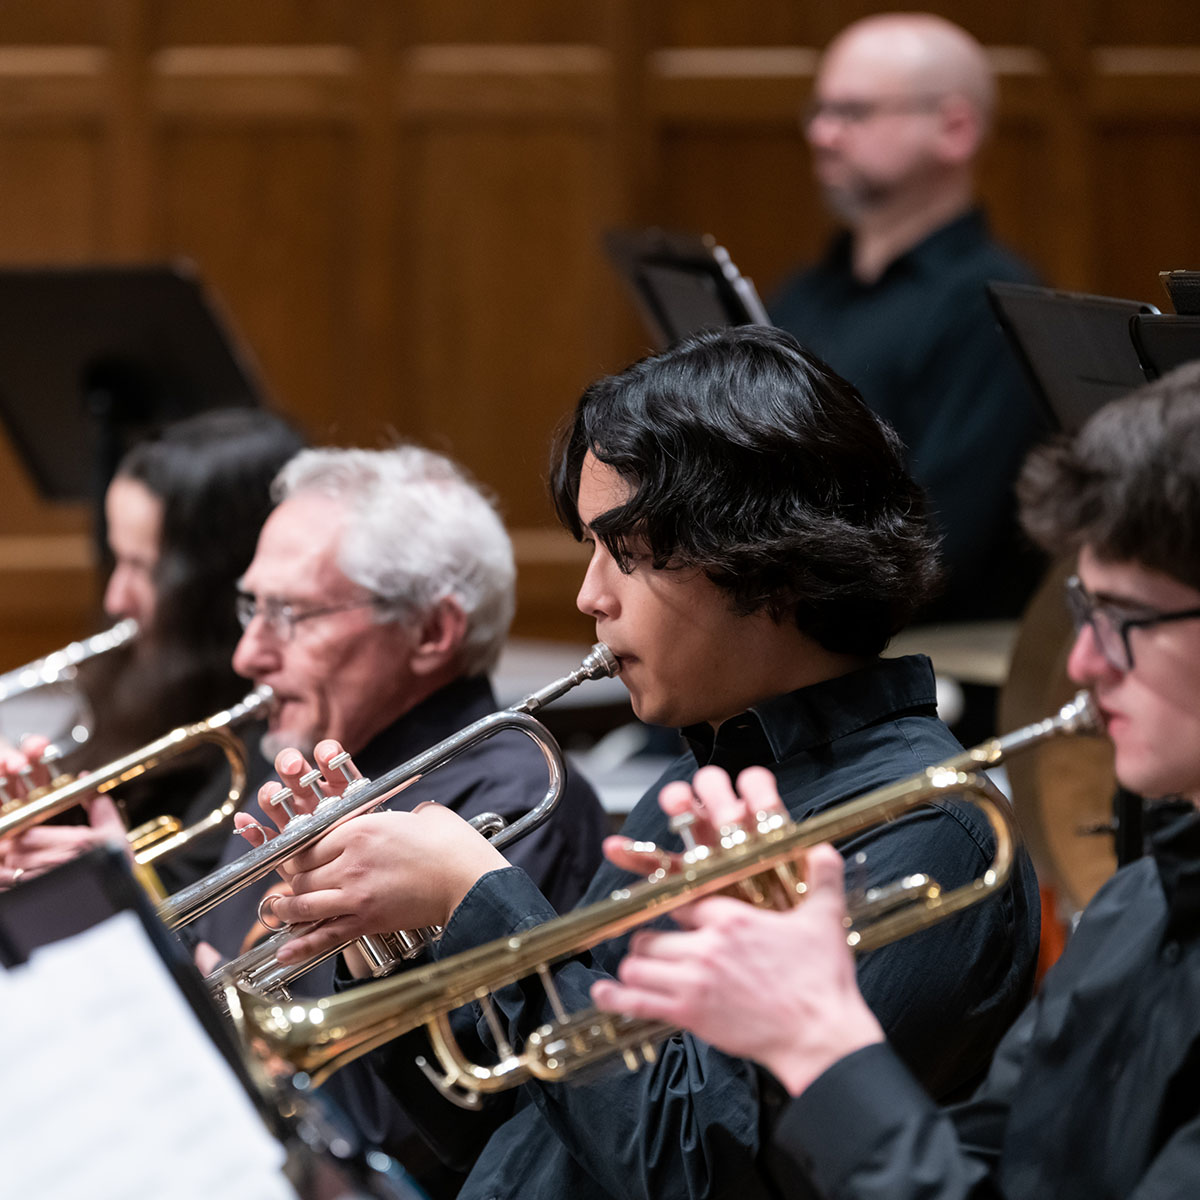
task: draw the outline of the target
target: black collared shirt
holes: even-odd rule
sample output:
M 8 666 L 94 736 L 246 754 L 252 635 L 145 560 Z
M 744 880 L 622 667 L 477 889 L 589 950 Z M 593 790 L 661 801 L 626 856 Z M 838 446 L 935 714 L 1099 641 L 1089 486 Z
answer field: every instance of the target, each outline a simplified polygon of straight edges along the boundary
M 907 447 L 913 476 L 927 489 L 944 536 L 944 552 L 950 575 L 948 590 L 929 615 L 958 618 L 1017 616 L 1035 581 L 1040 565 L 1017 534 L 1013 484 L 1026 451 L 1045 431 L 1026 384 L 988 306 L 984 286 L 987 281 L 1037 282 L 1032 269 L 990 239 L 983 212 L 975 209 L 955 219 L 894 260 L 874 283 L 864 284 L 852 274 L 850 234 L 836 237 L 822 261 L 788 281 L 771 307 L 771 318 L 858 388 L 869 406 L 896 429 Z
M 462 1198 L 498 1197 L 538 1200 L 728 1196 L 750 1199 L 771 1193 L 756 1167 L 771 1082 L 746 1062 L 731 1058 L 682 1033 L 661 1046 L 657 1062 L 632 1075 L 617 1067 L 586 1083 L 524 1086 L 515 1099 L 516 1111 L 489 1140 L 462 1192 Z M 932 671 L 924 657 L 877 661 L 860 671 L 777 698 L 724 724 L 713 737 L 703 727 L 687 731 L 692 745 L 636 806 L 622 832 L 679 850 L 657 803 L 658 789 L 669 780 L 689 779 L 704 761 L 735 770 L 756 761 L 775 772 L 788 810 L 799 818 L 943 760 L 960 748 L 935 715 Z M 932 1086 L 946 1092 L 979 1075 L 993 1046 L 1028 995 L 1038 938 L 1036 886 L 1024 859 L 1013 887 L 994 902 L 975 907 L 957 919 L 862 958 L 859 979 L 885 1025 L 905 1046 Z M 991 858 L 991 832 L 973 808 L 952 802 L 919 811 L 855 839 L 841 849 L 868 855 L 859 880 L 864 887 L 924 869 L 949 887 L 977 876 Z M 436 953 L 440 958 L 547 920 L 555 914 L 522 872 L 511 870 L 484 875 L 453 915 Z M 432 1140 L 453 1156 L 462 1126 L 443 1126 L 411 1069 L 411 1044 L 375 1060 Z M 555 983 L 568 1009 L 587 1007 L 589 986 L 598 975 L 613 973 L 627 946 L 622 937 L 554 969 Z M 515 1045 L 550 1016 L 535 988 L 512 987 L 495 996 Z M 600 900 L 634 878 L 607 863 L 597 872 L 583 901 Z
M 982 1089 L 966 1103 L 941 1112 L 913 1082 L 886 1045 L 869 1047 L 838 1062 L 789 1106 L 775 1133 L 787 1161 L 779 1167 L 781 1183 L 796 1192 L 810 1173 L 824 1194 L 852 1200 L 963 1200 L 1002 1196 L 1012 1200 L 1194 1197 L 1200 1190 L 1200 815 L 1192 814 L 1162 832 L 1152 854 L 1120 870 L 1096 895 L 1037 997 L 1003 1040 Z

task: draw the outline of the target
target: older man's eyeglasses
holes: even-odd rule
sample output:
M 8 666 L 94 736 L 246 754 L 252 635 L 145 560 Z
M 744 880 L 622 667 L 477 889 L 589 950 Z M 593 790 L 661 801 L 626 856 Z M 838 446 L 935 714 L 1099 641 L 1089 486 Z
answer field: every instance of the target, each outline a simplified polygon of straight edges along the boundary
M 300 608 L 290 602 L 269 598 L 261 601 L 247 593 L 239 593 L 236 598 L 236 612 L 241 629 L 246 630 L 256 617 L 261 617 L 268 628 L 278 640 L 286 642 L 292 639 L 299 624 L 327 615 L 375 606 L 379 600 L 374 597 L 337 604 L 304 608 Z
M 1107 662 L 1119 671 L 1129 671 L 1135 665 L 1129 631 L 1182 620 L 1200 619 L 1200 608 L 1166 612 L 1145 608 L 1132 609 L 1114 602 L 1098 599 L 1089 592 L 1076 575 L 1066 581 L 1066 594 L 1068 607 L 1077 635 L 1086 624 L 1091 627 L 1099 649 Z
M 841 125 L 854 126 L 864 125 L 879 116 L 890 114 L 929 112 L 935 111 L 941 103 L 941 98 L 933 96 L 915 96 L 871 99 L 822 100 L 813 98 L 801 112 L 800 120 L 802 128 L 806 129 L 819 119 L 833 121 Z

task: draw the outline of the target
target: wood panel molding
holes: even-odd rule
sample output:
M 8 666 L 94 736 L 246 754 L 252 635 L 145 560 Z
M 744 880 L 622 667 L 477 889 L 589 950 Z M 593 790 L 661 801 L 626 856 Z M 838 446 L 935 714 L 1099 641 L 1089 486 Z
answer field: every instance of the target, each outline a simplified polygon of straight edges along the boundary
M 1190 124 L 1200 121 L 1200 50 L 1199 46 L 1110 46 L 1097 48 L 1092 56 L 1093 70 L 1088 93 L 1089 107 L 1094 114 L 1109 121 L 1165 121 Z
M 341 46 L 218 46 L 176 46 L 157 51 L 150 60 L 152 79 L 151 101 L 156 116 L 179 119 L 220 121 L 278 119 L 347 122 L 356 116 L 356 76 L 359 70 L 359 56 L 353 49 Z
M 109 54 L 101 47 L 81 46 L 0 46 L 0 123 L 12 126 L 29 122 L 62 119 L 96 118 L 103 113 L 106 100 L 106 76 L 109 70 Z
M 414 47 L 402 53 L 396 93 L 397 110 L 405 119 L 423 122 L 470 119 L 489 124 L 496 121 L 533 120 L 541 122 L 594 124 L 603 120 L 608 112 L 608 92 L 611 72 L 609 58 L 603 49 L 585 44 L 536 45 L 449 44 Z

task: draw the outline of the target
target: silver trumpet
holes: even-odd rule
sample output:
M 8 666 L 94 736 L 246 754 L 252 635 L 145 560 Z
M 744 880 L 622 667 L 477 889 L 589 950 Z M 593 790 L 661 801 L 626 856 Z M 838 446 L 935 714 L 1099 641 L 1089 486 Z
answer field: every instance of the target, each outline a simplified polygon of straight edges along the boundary
M 222 1011 L 229 1015 L 227 989 L 233 983 L 264 998 L 290 1000 L 289 985 L 296 979 L 353 944 L 365 959 L 373 977 L 379 978 L 391 973 L 400 962 L 414 957 L 424 948 L 440 937 L 441 929 L 436 926 L 372 935 L 341 944 L 296 963 L 284 963 L 278 960 L 278 949 L 300 931 L 298 927 L 282 926 L 246 951 L 216 968 L 207 978 L 213 1000 Z M 496 813 L 484 812 L 470 819 L 470 825 L 498 847 L 501 833 L 510 827 L 502 816 Z M 270 908 L 260 904 L 260 918 L 265 922 Z
M 508 708 L 485 716 L 373 781 L 360 776 L 346 753 L 335 757 L 329 767 L 341 771 L 348 785 L 340 796 L 325 795 L 311 813 L 292 813 L 288 788 L 272 797 L 289 815 L 288 825 L 272 839 L 175 894 L 159 905 L 159 915 L 169 928 L 185 926 L 274 869 L 279 863 L 308 847 L 346 817 L 376 809 L 395 792 L 505 729 L 521 731 L 541 749 L 549 777 L 545 794 L 529 811 L 508 826 L 494 813 L 479 816 L 495 848 L 501 849 L 540 826 L 557 806 L 565 784 L 565 767 L 560 747 L 534 714 L 583 682 L 617 674 L 620 663 L 606 646 L 596 643 L 579 667 Z M 242 968 L 257 977 L 260 986 L 278 989 L 314 965 L 313 960 L 286 968 L 274 961 L 274 948 L 291 933 L 281 929 L 272 939 L 221 968 L 222 986 Z M 384 934 L 358 940 L 358 946 L 376 974 L 385 974 L 400 957 L 410 956 L 437 931 L 421 930 Z M 315 786 L 321 774 L 314 770 L 300 781 L 306 786 Z
M 25 733 L 52 734 L 52 757 L 63 757 L 85 743 L 91 736 L 94 718 L 86 698 L 78 689 L 76 680 L 80 664 L 123 647 L 138 634 L 138 622 L 132 618 L 124 618 L 108 629 L 67 645 L 41 658 L 0 674 L 0 730 L 15 745 Z

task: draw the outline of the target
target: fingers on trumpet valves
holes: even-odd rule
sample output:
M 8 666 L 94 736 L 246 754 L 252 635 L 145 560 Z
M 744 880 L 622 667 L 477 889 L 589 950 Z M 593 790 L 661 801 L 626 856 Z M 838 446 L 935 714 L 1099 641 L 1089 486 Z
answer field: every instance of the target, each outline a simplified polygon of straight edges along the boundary
M 318 805 L 328 794 L 327 785 L 321 769 L 317 767 L 301 775 L 297 782 L 297 789 L 308 789 L 316 797 Z
M 672 814 L 669 819 L 669 829 L 679 837 L 683 844 L 685 852 L 693 855 L 700 845 L 697 839 L 694 828 L 698 819 L 694 811 L 688 810 Z
M 347 785 L 363 779 L 362 774 L 354 763 L 349 752 L 342 750 L 329 758 L 326 763 L 326 771 L 338 771 Z

